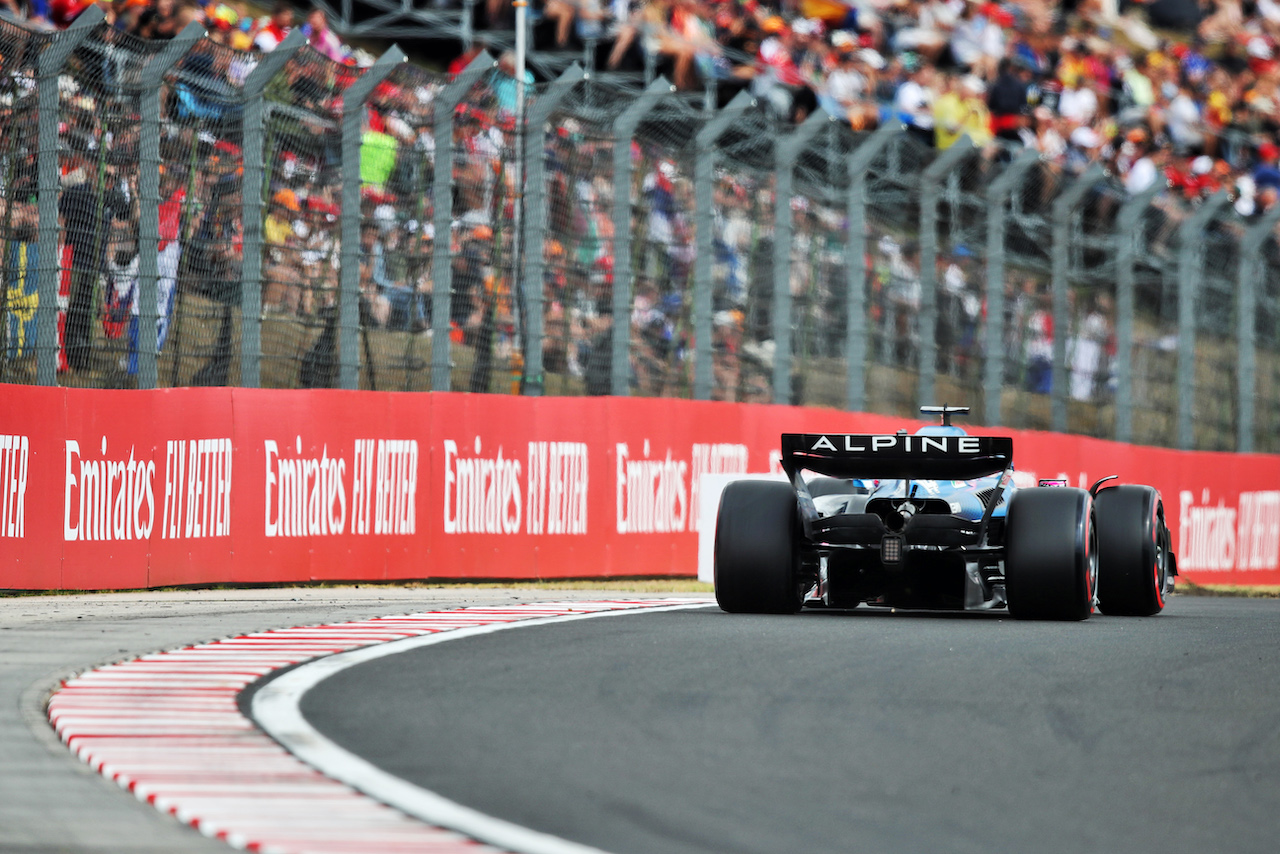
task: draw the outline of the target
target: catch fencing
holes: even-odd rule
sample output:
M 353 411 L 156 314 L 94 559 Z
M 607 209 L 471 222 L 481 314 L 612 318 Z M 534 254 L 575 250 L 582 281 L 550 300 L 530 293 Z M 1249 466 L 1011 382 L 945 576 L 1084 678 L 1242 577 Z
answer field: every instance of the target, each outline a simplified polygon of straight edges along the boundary
M 229 50 L 194 25 L 170 42 L 144 42 L 111 29 L 92 8 L 57 35 L 0 20 L 0 233 L 6 282 L 0 293 L 0 382 L 109 388 L 209 386 L 465 391 L 533 395 L 627 395 L 811 405 L 906 416 L 925 403 L 969 404 L 977 424 L 1070 432 L 1139 443 L 1208 450 L 1280 452 L 1280 260 L 1275 227 L 1280 209 L 1242 219 L 1224 193 L 1193 205 L 1163 186 L 1133 197 L 1100 166 L 1075 172 L 1018 150 L 973 147 L 966 137 L 943 151 L 894 123 L 862 133 L 818 110 L 798 125 L 785 124 L 744 92 L 722 106 L 674 89 L 660 76 L 641 91 L 570 66 L 557 79 L 529 85 L 523 109 L 511 68 L 482 51 L 457 75 L 426 71 L 393 48 L 367 69 L 332 62 L 311 49 L 299 32 L 262 57 Z

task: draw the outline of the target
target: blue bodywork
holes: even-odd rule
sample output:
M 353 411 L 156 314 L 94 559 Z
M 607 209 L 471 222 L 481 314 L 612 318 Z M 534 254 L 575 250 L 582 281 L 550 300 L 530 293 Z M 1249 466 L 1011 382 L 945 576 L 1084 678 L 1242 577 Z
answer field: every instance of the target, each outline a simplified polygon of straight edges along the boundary
M 984 512 L 984 499 L 989 490 L 999 489 L 1003 473 L 970 480 L 864 480 L 859 483 L 869 491 L 869 498 L 905 498 L 910 494 L 922 498 L 941 498 L 951 502 L 953 514 L 971 521 L 980 521 Z M 941 436 L 966 436 L 968 432 L 957 426 L 930 425 L 918 429 L 914 435 Z M 1003 496 L 992 512 L 992 518 L 1001 518 L 1005 516 L 1012 494 L 1016 489 L 1010 477 L 1003 487 Z

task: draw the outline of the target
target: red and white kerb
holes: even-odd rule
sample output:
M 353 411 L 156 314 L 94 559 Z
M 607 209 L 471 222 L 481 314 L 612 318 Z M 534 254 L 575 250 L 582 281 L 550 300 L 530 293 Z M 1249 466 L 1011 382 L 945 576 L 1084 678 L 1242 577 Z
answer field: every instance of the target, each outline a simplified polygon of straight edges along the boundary
M 686 600 L 601 601 L 470 608 L 253 633 L 148 655 L 93 670 L 65 681 L 49 702 L 48 717 L 63 742 L 92 768 L 155 807 L 207 835 L 248 851 L 374 854 L 404 852 L 447 854 L 498 851 L 453 831 L 416 820 L 326 776 L 293 756 L 239 712 L 236 696 L 251 683 L 277 669 L 364 646 L 466 628 L 602 612 L 667 607 Z

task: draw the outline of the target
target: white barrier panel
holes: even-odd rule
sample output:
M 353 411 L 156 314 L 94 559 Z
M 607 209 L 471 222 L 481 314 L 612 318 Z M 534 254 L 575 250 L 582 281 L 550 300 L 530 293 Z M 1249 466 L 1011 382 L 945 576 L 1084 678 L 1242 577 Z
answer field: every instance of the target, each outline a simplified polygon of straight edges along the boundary
M 698 550 L 697 573 L 699 582 L 713 583 L 714 578 L 714 550 L 716 519 L 721 496 L 726 486 L 733 481 L 742 480 L 758 480 L 788 482 L 784 474 L 706 474 L 702 476 L 699 496 L 698 517 Z

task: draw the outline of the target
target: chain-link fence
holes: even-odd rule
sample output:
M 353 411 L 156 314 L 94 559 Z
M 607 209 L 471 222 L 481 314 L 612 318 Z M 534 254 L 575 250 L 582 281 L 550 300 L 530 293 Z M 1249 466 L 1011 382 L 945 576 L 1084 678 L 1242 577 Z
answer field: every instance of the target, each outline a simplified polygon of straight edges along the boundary
M 55 35 L 0 21 L 0 225 L 6 285 L 0 292 L 0 381 L 102 387 L 222 385 L 575 395 L 622 394 L 813 405 L 910 415 L 924 402 L 967 403 L 977 423 L 1069 431 L 1138 442 L 1223 450 L 1280 451 L 1280 292 L 1275 210 L 1240 218 L 1225 195 L 1192 202 L 1163 187 L 1134 196 L 1100 168 L 1052 162 L 999 143 L 977 148 L 965 137 L 940 150 L 931 138 L 895 126 L 858 132 L 818 110 L 798 125 L 785 124 L 744 95 L 716 111 L 658 80 L 645 88 L 568 68 L 555 80 L 526 84 L 523 104 L 510 59 L 482 53 L 452 77 L 410 65 L 395 48 L 368 69 L 329 61 L 295 36 L 268 55 L 237 53 L 192 28 L 169 42 L 143 42 L 109 29 L 92 9 Z
M 39 149 L 37 87 L 40 57 L 52 39 L 48 34 L 34 33 L 8 22 L 0 21 L 0 125 L 6 129 L 0 137 L 0 200 L 4 201 L 0 219 L 0 235 L 3 239 L 4 288 L 0 288 L 0 314 L 3 320 L 4 347 L 0 355 L 0 382 L 35 382 L 34 367 L 36 349 L 40 341 L 36 319 L 39 302 L 38 199 L 37 153 Z M 56 288 L 51 291 L 56 300 Z
M 750 402 L 773 401 L 773 345 L 774 244 L 777 128 L 762 111 L 748 110 L 735 119 L 716 142 L 716 148 L 706 153 L 712 177 L 711 207 L 713 214 L 711 249 L 712 295 L 712 397 L 720 400 Z

